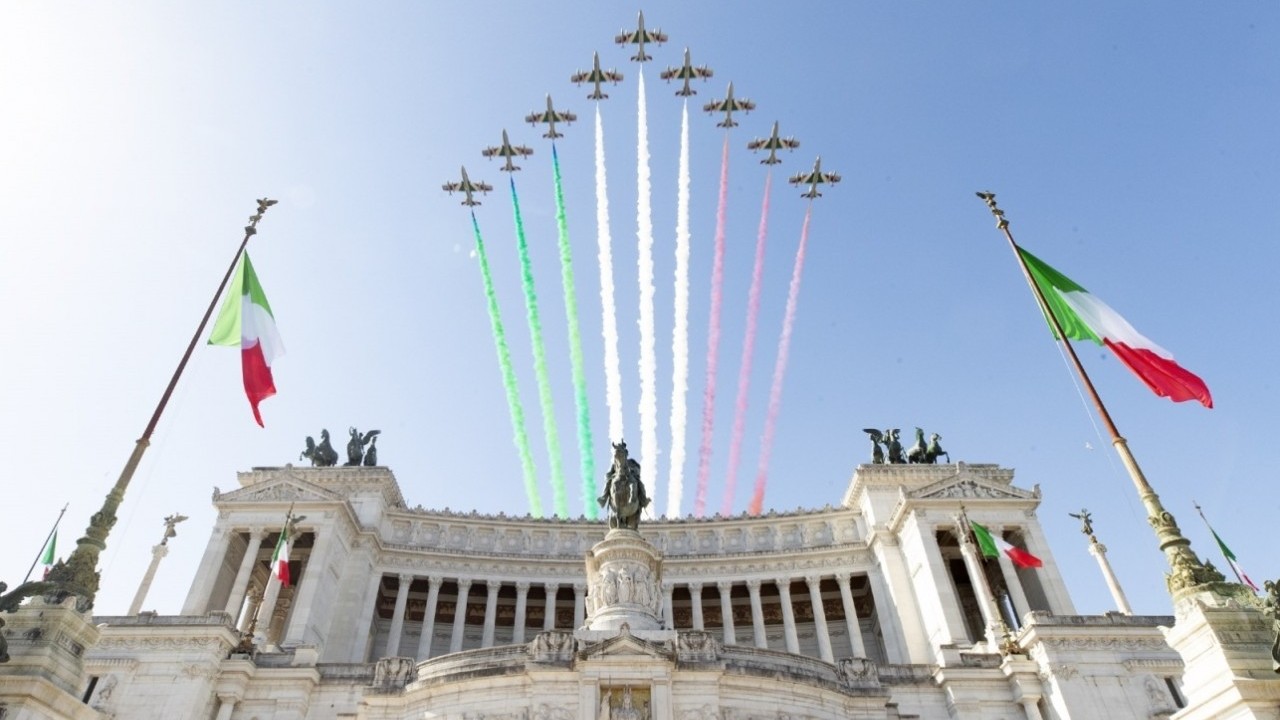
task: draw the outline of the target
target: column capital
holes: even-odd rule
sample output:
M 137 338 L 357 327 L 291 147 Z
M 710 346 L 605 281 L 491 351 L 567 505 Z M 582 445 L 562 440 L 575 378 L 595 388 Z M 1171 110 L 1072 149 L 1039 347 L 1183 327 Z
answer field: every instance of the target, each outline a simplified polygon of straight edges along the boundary
M 469 589 L 473 581 L 470 577 L 460 577 L 455 580 L 459 590 Z
M 493 591 L 495 592 L 499 590 L 502 584 L 501 580 L 491 580 L 486 581 L 486 586 L 489 591 Z
M 716 586 L 721 594 L 728 594 L 731 590 L 733 583 L 729 581 L 717 581 Z
M 780 594 L 790 596 L 790 590 L 791 578 L 777 578 L 774 582 Z
M 753 593 L 759 594 L 758 593 L 762 585 L 762 581 L 758 579 L 749 579 L 745 581 L 745 582 L 749 590 Z
M 703 586 L 702 582 L 691 582 L 687 584 L 691 594 L 701 594 Z
M 443 581 L 443 576 L 439 574 L 432 574 L 428 576 L 428 580 L 431 587 L 438 587 Z
M 519 593 L 527 593 L 527 592 L 531 586 L 531 583 L 527 581 L 519 581 L 515 583 L 516 588 Z
M 573 585 L 574 592 L 579 595 L 585 592 L 586 588 L 586 584 L 582 582 L 575 582 Z
M 559 583 L 545 583 L 544 586 L 546 592 L 548 596 L 553 595 L 558 592 L 559 588 Z
M 836 580 L 843 585 L 848 585 L 851 580 L 852 573 L 848 572 L 839 572 L 835 574 Z
M 414 579 L 414 575 L 410 573 L 398 573 L 398 579 L 401 585 L 411 584 Z
M 811 588 L 817 588 L 821 581 L 821 576 L 815 575 L 808 575 L 804 578 L 807 585 Z

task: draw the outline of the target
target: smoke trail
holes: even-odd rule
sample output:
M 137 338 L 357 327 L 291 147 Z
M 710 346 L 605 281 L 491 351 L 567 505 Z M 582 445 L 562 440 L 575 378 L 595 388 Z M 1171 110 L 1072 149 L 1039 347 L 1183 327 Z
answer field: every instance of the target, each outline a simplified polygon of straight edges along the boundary
M 557 227 L 565 308 L 567 318 L 570 346 L 571 371 L 573 380 L 582 476 L 582 506 L 587 519 L 596 519 L 595 468 L 592 454 L 593 446 L 577 305 L 575 282 L 571 256 L 561 174 L 557 151 L 553 140 L 552 145 Z
M 545 437 L 550 462 L 554 509 L 557 516 L 564 518 L 568 516 L 567 500 L 557 425 L 555 419 L 551 391 L 533 276 L 514 178 L 511 178 L 510 184 L 517 238 L 517 245 L 521 268 L 522 282 L 533 349 L 536 382 L 543 416 Z
M 804 217 L 802 230 L 794 264 L 770 391 L 768 408 L 753 496 L 747 512 L 752 515 L 757 515 L 761 512 L 778 415 L 780 410 L 783 380 L 788 360 L 789 346 L 793 328 L 813 206 L 811 201 Z
M 510 355 L 485 249 L 476 217 L 472 212 L 471 217 L 486 299 L 501 373 L 509 407 L 516 448 L 521 462 L 531 515 L 535 517 L 542 517 L 541 504 L 537 489 L 535 470 L 525 425 L 524 411 L 520 402 L 516 378 L 512 365 Z
M 651 193 L 645 84 L 642 72 L 639 77 L 638 102 L 637 185 L 638 194 L 637 211 L 637 233 L 639 249 L 639 311 L 640 353 L 639 364 L 640 382 L 641 458 L 651 468 L 650 477 L 656 478 L 658 448 L 657 433 L 656 368 L 655 335 L 653 233 L 651 213 Z M 656 486 L 649 494 L 656 498 Z
M 674 294 L 674 319 L 672 349 L 673 362 L 671 419 L 670 472 L 667 512 L 668 517 L 680 517 L 687 422 L 687 398 L 689 367 L 689 340 L 688 336 L 690 232 L 689 224 L 690 184 L 689 155 L 689 119 L 687 101 L 683 105 L 679 155 Z
M 598 102 L 595 113 L 595 157 L 597 216 L 598 258 L 600 274 L 600 294 L 602 306 L 602 332 L 604 343 L 606 394 L 609 416 L 609 437 L 611 441 L 618 441 L 624 438 L 624 422 L 622 408 L 620 362 L 618 352 L 618 337 L 608 204 L 603 129 Z
M 721 329 L 720 324 L 725 246 L 729 148 L 729 136 L 726 131 L 723 148 L 716 222 L 706 365 L 702 435 L 699 454 L 699 468 L 694 509 L 694 516 L 702 517 L 705 509 L 710 470 L 716 394 L 718 354 Z
M 757 327 L 767 230 L 772 170 L 767 174 L 760 218 L 751 285 L 749 292 L 745 334 L 737 390 L 734 421 L 731 439 L 725 493 L 721 514 L 727 517 L 732 514 L 733 500 L 744 432 L 747 407 L 747 396 Z

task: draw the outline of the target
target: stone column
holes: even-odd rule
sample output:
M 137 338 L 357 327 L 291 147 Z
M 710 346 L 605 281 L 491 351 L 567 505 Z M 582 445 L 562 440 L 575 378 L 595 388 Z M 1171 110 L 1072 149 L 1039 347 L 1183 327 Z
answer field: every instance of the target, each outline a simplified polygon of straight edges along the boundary
M 793 654 L 799 654 L 799 646 L 790 591 L 790 579 L 778 579 L 775 583 L 779 591 L 784 623 L 785 640 L 787 651 Z
M 416 657 L 419 661 L 429 659 L 435 630 L 434 626 L 438 603 L 439 593 L 443 578 L 437 575 L 433 575 L 428 577 L 429 587 L 428 596 L 420 635 L 418 649 Z
M 1028 720 L 1044 720 L 1039 708 L 1037 699 L 1023 697 L 1020 702 L 1027 716 Z
M 956 529 L 960 544 L 960 550 L 970 577 L 971 583 L 977 597 L 981 614 L 986 630 L 986 639 L 993 651 L 999 647 L 1000 638 L 997 631 L 1003 624 L 985 575 L 978 552 L 969 536 L 967 525 L 957 518 Z
M 294 610 L 291 616 L 285 642 L 298 644 L 318 641 L 319 634 L 314 629 L 315 624 L 323 626 L 328 624 L 329 617 L 321 617 L 317 619 L 317 613 L 329 613 L 331 606 L 320 607 L 316 600 L 322 584 L 329 581 L 325 575 L 336 544 L 336 529 L 332 524 L 312 529 L 313 547 L 301 570 L 294 602 Z M 309 638 L 306 632 L 308 625 L 313 626 L 313 632 Z
M 214 720 L 230 720 L 233 712 L 238 701 L 234 695 L 226 695 L 220 694 L 217 696 L 218 702 L 218 709 Z
M 692 623 L 692 629 L 701 631 L 704 630 L 704 623 L 702 603 L 702 583 L 690 583 L 688 587 L 691 599 Z
M 496 621 L 496 608 L 498 595 L 501 585 L 500 581 L 491 580 L 486 583 L 486 600 L 484 624 L 481 647 L 488 648 L 494 645 Z
M 749 592 L 752 615 L 754 644 L 758 648 L 768 648 L 760 593 L 761 581 L 752 579 L 747 581 L 747 585 Z
M 809 591 L 821 659 L 834 664 L 834 659 L 827 622 L 825 616 L 825 607 L 821 595 L 820 586 L 821 576 L 807 576 L 805 580 Z
M 836 580 L 841 592 L 841 598 L 849 636 L 852 657 L 861 658 L 866 658 L 867 656 L 860 623 L 856 613 L 856 605 L 853 599 L 850 586 L 851 574 L 845 573 L 836 576 Z
M 137 615 L 140 611 L 158 568 L 161 559 L 168 554 L 167 544 L 161 543 L 152 547 L 153 557 L 136 593 L 127 615 Z
M 249 586 L 246 592 L 246 606 L 238 621 L 238 628 L 241 633 L 248 632 L 251 625 L 259 610 L 264 599 L 264 591 L 255 584 Z
M 512 644 L 519 644 L 525 642 L 525 628 L 527 609 L 527 596 L 530 585 L 529 582 L 522 581 L 516 583 L 517 595 L 512 640 Z
M 459 578 L 457 582 L 458 592 L 451 638 L 450 653 L 459 652 L 462 648 L 467 611 L 467 601 L 472 580 L 468 578 Z
M 736 644 L 736 637 L 733 614 L 731 596 L 732 583 L 728 582 L 717 582 L 717 588 L 719 593 L 721 608 L 723 631 L 723 641 L 725 645 Z
M 408 594 L 413 578 L 412 574 L 402 573 L 397 576 L 399 584 L 386 648 L 383 654 L 384 657 L 397 657 L 399 654 L 407 605 Z
M 673 605 L 673 586 L 669 584 L 663 584 L 663 606 L 664 620 L 668 630 L 675 630 L 674 612 Z
M 260 549 L 261 543 L 267 533 L 262 529 L 252 529 L 249 533 L 249 539 L 245 554 L 232 586 L 225 611 L 234 618 L 238 618 L 243 608 L 248 586 Z
M 555 629 L 556 615 L 556 598 L 559 587 L 557 584 L 548 584 L 544 587 L 546 596 L 545 600 L 544 619 L 544 632 Z
M 257 626 L 256 630 L 258 638 L 264 643 L 272 637 L 271 626 L 276 617 L 276 608 L 282 586 L 272 567 L 269 573 L 263 600 L 259 607 L 256 617 Z
M 1095 539 L 1090 543 L 1089 551 L 1097 560 L 1102 573 L 1119 611 L 1125 615 L 1133 615 L 1132 609 L 1106 557 L 1107 548 Z
M 1026 615 L 1030 610 L 1020 579 L 1012 562 L 1006 553 L 1000 552 L 997 559 L 1005 585 L 1008 590 L 1015 615 L 1016 624 L 1020 629 Z M 990 532 L 1002 534 L 1002 528 L 992 528 Z
M 585 595 L 586 587 L 584 583 L 576 583 L 573 585 L 574 595 L 574 612 L 573 629 L 577 629 L 583 627 L 585 623 Z
M 218 571 L 226 554 L 229 530 L 224 526 L 215 526 L 203 557 L 194 576 L 195 580 L 183 605 L 181 615 L 202 615 L 211 609 L 210 604 L 210 596 L 218 575 Z

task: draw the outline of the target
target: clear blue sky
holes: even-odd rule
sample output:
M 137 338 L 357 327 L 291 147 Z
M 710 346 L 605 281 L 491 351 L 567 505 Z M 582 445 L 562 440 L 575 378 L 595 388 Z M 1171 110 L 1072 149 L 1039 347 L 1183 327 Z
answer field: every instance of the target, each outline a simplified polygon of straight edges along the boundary
M 254 425 L 241 388 L 237 352 L 200 347 L 136 477 L 104 554 L 99 613 L 125 610 L 170 512 L 188 513 L 147 606 L 176 613 L 214 521 L 209 490 L 236 486 L 235 471 L 296 461 L 306 435 L 380 427 L 380 460 L 393 468 L 411 505 L 522 514 L 527 508 L 465 210 L 439 189 L 462 165 L 499 188 L 480 209 L 546 504 L 551 500 L 504 175 L 477 153 L 503 130 L 538 150 L 517 178 L 529 232 L 573 512 L 579 512 L 576 437 L 554 220 L 549 145 L 521 120 L 550 94 L 581 117 L 560 143 L 598 465 L 608 457 L 589 100 L 567 79 L 597 52 L 627 77 L 604 105 L 629 444 L 638 447 L 635 198 L 636 65 L 611 40 L 638 8 L 602 3 L 238 3 L 11 4 L 0 12 L 0 296 L 8 310 L 0 386 L 0 434 L 9 439 L 1 579 L 19 581 L 59 507 L 71 501 L 60 544 L 68 551 L 120 471 L 261 196 L 279 198 L 250 248 L 289 352 L 275 366 L 279 395 L 263 403 L 265 431 Z M 953 459 L 1015 467 L 1019 485 L 1043 487 L 1042 522 L 1082 613 L 1110 609 L 1110 599 L 1069 513 L 1087 507 L 1138 612 L 1169 613 L 1161 558 L 1130 483 L 1081 401 L 1012 258 L 974 190 L 995 190 L 1021 243 L 1103 298 L 1210 384 L 1215 410 L 1157 399 L 1101 348 L 1079 349 L 1144 469 L 1200 553 L 1219 560 L 1190 503 L 1199 500 L 1255 579 L 1267 578 L 1277 500 L 1267 446 L 1276 429 L 1274 274 L 1280 225 L 1280 9 L 1273 4 L 958 3 L 655 3 L 643 9 L 671 38 L 647 68 L 656 234 L 659 438 L 669 452 L 673 249 L 680 100 L 655 75 L 686 47 L 717 72 L 693 100 L 721 98 L 727 80 L 759 106 L 732 134 L 723 338 L 711 507 L 719 507 L 764 169 L 742 146 L 777 120 L 803 143 L 774 177 L 806 169 L 817 155 L 845 179 L 816 204 L 765 507 L 835 505 L 868 449 L 863 426 L 939 431 Z M 692 127 L 691 379 L 684 511 L 693 507 L 717 184 L 722 131 L 699 112 Z M 775 181 L 761 317 L 737 507 L 747 507 L 781 318 L 805 201 Z

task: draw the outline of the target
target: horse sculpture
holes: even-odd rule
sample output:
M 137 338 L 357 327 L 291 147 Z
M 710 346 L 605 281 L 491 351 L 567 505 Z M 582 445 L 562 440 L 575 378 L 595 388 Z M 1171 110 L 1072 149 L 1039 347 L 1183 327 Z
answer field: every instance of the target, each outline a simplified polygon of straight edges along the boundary
M 923 430 L 917 426 L 915 443 L 910 449 L 907 454 L 908 463 L 935 464 L 938 457 L 943 456 L 950 462 L 949 455 L 940 446 L 940 435 L 936 433 L 931 434 L 928 444 L 925 443 Z
M 641 513 L 650 501 L 646 496 L 645 489 L 640 477 L 640 466 L 638 462 L 630 458 L 625 441 L 613 444 L 614 451 L 613 464 L 607 474 L 607 478 L 603 494 L 597 499 L 599 504 L 609 510 L 609 528 L 614 529 L 621 528 L 637 531 Z
M 321 441 L 318 446 L 310 435 L 306 437 L 306 448 L 302 452 L 299 459 L 310 459 L 312 467 L 330 467 L 336 464 L 339 456 L 336 450 L 332 447 L 327 429 L 321 429 Z

